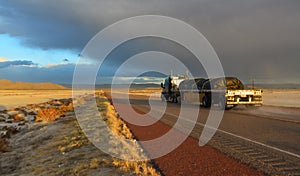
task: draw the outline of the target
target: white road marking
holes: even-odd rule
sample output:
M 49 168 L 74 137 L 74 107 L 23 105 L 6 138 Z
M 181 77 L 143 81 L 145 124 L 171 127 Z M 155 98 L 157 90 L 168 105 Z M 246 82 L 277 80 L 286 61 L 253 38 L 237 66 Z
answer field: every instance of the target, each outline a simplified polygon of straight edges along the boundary
M 236 137 L 246 141 L 254 143 L 258 145 L 264 146 L 264 147 L 272 149 L 289 155 L 293 156 L 297 158 L 300 158 L 300 155 L 294 153 L 281 149 L 266 144 L 256 141 L 240 136 L 226 131 L 209 126 L 199 122 L 196 122 L 196 124 L 200 125 L 204 127 L 206 126 L 208 128 L 216 130 L 222 133 Z M 172 116 L 176 118 L 177 118 L 177 116 L 167 112 L 164 113 L 171 116 Z M 195 122 L 192 121 L 187 119 L 183 119 L 191 123 L 195 123 Z

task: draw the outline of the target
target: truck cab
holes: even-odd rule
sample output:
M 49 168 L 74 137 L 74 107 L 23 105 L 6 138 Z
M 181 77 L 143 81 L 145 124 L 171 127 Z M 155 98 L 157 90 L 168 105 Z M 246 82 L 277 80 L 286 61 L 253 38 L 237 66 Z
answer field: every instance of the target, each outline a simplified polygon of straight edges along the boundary
M 180 96 L 179 89 L 179 84 L 185 79 L 184 77 L 176 76 L 167 76 L 169 77 L 165 78 L 164 83 L 161 83 L 162 93 L 161 92 L 161 97 L 162 101 L 167 101 L 177 103 L 178 101 L 178 97 Z

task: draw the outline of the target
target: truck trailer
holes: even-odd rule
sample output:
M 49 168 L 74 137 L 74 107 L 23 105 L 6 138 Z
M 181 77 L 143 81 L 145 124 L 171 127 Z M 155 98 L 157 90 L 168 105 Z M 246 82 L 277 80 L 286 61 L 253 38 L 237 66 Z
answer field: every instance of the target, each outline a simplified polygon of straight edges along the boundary
M 216 104 L 222 109 L 229 109 L 234 107 L 240 104 L 249 105 L 261 106 L 263 104 L 262 97 L 262 89 L 244 89 L 244 85 L 238 78 L 234 77 L 217 78 L 211 79 L 199 78 L 191 79 L 187 79 L 180 81 L 179 85 L 174 84 L 171 77 L 168 77 L 166 80 L 168 79 L 170 84 L 169 88 L 172 88 L 168 91 L 166 91 L 164 85 L 162 84 L 163 91 L 162 92 L 162 100 L 169 100 L 173 102 L 178 102 L 178 100 L 183 103 L 198 103 L 202 106 L 207 108 L 212 106 Z

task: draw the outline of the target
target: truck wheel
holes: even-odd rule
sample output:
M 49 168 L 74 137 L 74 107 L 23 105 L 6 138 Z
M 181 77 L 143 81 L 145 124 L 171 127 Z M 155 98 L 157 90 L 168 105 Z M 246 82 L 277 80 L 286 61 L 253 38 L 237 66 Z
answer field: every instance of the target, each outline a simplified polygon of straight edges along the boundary
M 162 94 L 161 97 L 161 101 L 165 102 L 166 100 L 165 96 Z
M 179 102 L 180 101 L 179 103 L 181 104 L 182 103 L 186 103 L 185 97 L 184 93 L 181 93 L 180 96 Z
M 218 104 L 220 109 L 223 110 L 227 110 L 231 109 L 235 106 L 237 105 L 231 106 L 233 107 L 228 106 L 225 99 L 224 98 L 220 98 L 220 100 Z
M 220 109 L 223 110 L 227 109 L 226 100 L 224 98 L 220 98 L 219 103 L 218 104 Z
M 178 97 L 176 95 L 174 98 L 174 103 L 178 103 Z
M 211 106 L 211 102 L 210 102 L 209 98 L 206 97 L 208 96 L 204 96 L 202 99 L 202 101 L 203 107 L 207 108 Z
M 178 98 L 178 102 L 180 105 L 183 101 L 182 102 L 182 97 L 180 95 Z

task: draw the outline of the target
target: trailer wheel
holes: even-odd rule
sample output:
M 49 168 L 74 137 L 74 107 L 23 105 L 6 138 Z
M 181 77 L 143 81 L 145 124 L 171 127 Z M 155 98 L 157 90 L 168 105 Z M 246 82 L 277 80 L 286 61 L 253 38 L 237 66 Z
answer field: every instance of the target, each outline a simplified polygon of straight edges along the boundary
M 207 108 L 211 106 L 211 102 L 207 96 L 204 96 L 202 99 L 202 101 L 203 107 Z

